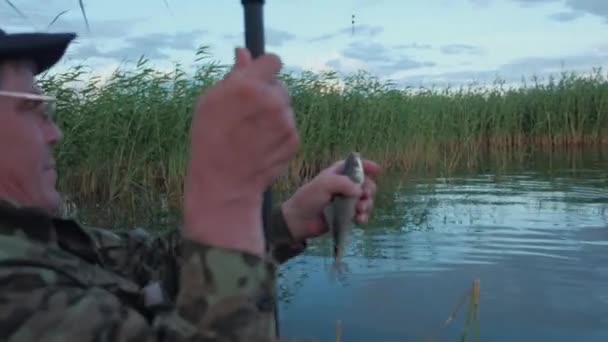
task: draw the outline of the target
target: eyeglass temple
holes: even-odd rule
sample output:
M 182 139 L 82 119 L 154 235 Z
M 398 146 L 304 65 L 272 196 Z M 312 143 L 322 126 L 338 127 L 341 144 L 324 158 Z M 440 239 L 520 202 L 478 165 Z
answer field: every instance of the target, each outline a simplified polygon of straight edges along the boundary
M 46 95 L 29 93 L 22 92 L 4 91 L 0 90 L 0 96 L 5 96 L 17 98 L 22 98 L 36 100 L 55 101 L 56 99 L 55 97 Z

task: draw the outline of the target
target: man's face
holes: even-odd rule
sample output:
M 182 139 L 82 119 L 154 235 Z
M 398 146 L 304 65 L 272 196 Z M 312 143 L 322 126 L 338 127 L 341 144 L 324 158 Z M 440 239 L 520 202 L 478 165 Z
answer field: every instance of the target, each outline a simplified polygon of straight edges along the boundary
M 26 94 L 40 94 L 34 82 L 34 75 L 30 64 L 22 62 L 0 63 L 0 199 L 7 199 L 23 206 L 35 206 L 40 207 L 54 214 L 58 212 L 61 206 L 61 198 L 56 188 L 56 181 L 57 177 L 54 160 L 51 154 L 51 147 L 61 139 L 61 132 L 48 115 L 48 101 L 32 98 L 28 99 Z

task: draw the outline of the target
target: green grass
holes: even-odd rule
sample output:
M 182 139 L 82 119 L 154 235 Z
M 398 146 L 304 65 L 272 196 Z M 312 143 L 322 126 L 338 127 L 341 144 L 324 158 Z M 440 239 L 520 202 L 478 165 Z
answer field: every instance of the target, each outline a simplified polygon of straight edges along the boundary
M 569 74 L 541 83 L 534 80 L 521 88 L 507 88 L 498 83 L 489 88 L 419 89 L 399 89 L 366 73 L 357 73 L 340 79 L 343 87 L 327 86 L 338 82 L 338 75 L 331 73 L 286 74 L 281 76 L 288 84 L 303 145 L 288 174 L 277 183 L 277 187 L 287 188 L 301 183 L 332 161 L 343 156 L 350 150 L 360 150 L 365 157 L 377 160 L 387 168 L 401 172 L 419 171 L 444 173 L 455 169 L 475 167 L 482 156 L 540 149 L 598 145 L 608 143 L 608 78 L 598 69 L 590 76 Z M 194 76 L 187 74 L 179 64 L 171 72 L 160 72 L 142 58 L 133 69 L 117 70 L 107 82 L 89 76 L 84 66 L 76 67 L 62 74 L 44 76 L 40 81 L 44 90 L 56 95 L 59 100 L 57 121 L 66 136 L 57 150 L 62 190 L 78 198 L 99 201 L 121 200 L 132 201 L 138 195 L 159 192 L 168 195 L 170 203 L 178 203 L 187 161 L 189 126 L 194 99 L 225 74 L 226 67 L 212 61 L 201 47 Z

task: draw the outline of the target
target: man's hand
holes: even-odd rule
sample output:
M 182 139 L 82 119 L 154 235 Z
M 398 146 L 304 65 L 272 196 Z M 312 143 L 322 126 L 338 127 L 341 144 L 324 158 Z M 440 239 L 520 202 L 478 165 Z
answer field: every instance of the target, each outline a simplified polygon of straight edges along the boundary
M 297 190 L 293 196 L 283 203 L 282 208 L 287 225 L 295 239 L 305 239 L 318 236 L 327 232 L 328 228 L 323 216 L 323 209 L 329 202 L 333 194 L 341 194 L 349 196 L 358 196 L 359 200 L 357 204 L 355 222 L 360 224 L 368 222 L 369 213 L 373 206 L 373 198 L 376 192 L 375 176 L 380 172 L 380 166 L 371 160 L 363 160 L 363 166 L 366 177 L 362 187 L 358 186 L 346 176 L 339 174 L 339 170 L 344 166 L 344 160 L 340 160 L 321 172 L 312 180 Z
M 275 78 L 281 68 L 281 61 L 276 55 L 266 54 L 253 61 L 247 49 L 237 49 L 235 65 L 227 76 L 207 91 L 199 100 L 194 110 L 191 133 L 190 159 L 185 184 L 184 214 L 185 218 L 185 235 L 193 240 L 246 251 L 260 255 L 264 253 L 264 238 L 261 219 L 262 193 L 267 186 L 286 170 L 289 162 L 297 151 L 299 140 L 286 86 Z

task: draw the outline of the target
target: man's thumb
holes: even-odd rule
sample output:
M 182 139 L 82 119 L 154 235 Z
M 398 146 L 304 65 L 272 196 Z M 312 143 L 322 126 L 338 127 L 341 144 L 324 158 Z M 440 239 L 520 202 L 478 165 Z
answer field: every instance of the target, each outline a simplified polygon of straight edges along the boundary
M 348 176 L 335 174 L 331 174 L 327 179 L 328 184 L 327 188 L 329 192 L 333 195 L 338 194 L 351 197 L 360 197 L 362 194 L 362 188 L 361 184 L 358 184 L 351 180 Z
M 250 53 L 248 49 L 244 48 L 236 48 L 235 51 L 235 62 L 232 68 L 232 70 L 238 70 L 243 68 L 251 64 L 252 62 L 252 58 Z

